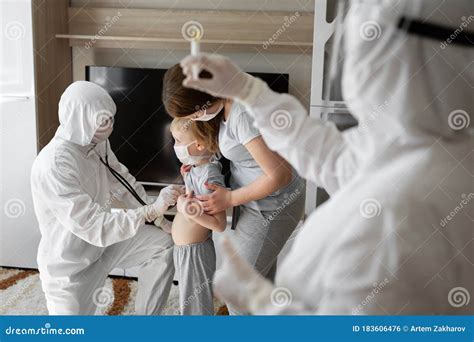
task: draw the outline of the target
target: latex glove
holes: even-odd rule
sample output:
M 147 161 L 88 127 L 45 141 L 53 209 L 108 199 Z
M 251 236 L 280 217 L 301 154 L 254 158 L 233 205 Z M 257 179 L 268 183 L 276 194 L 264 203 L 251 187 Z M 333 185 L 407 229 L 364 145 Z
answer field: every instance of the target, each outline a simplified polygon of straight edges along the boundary
M 186 77 L 182 84 L 186 87 L 193 88 L 210 94 L 217 97 L 226 98 L 232 98 L 244 102 L 252 91 L 254 83 L 258 83 L 258 79 L 244 72 L 228 58 L 217 54 L 207 54 L 203 53 L 193 56 L 187 56 L 181 62 L 183 73 Z M 193 66 L 197 66 L 201 70 L 205 70 L 212 74 L 212 78 L 203 78 L 193 79 Z
M 162 189 L 158 197 L 154 203 L 143 207 L 144 215 L 146 221 L 151 222 L 155 221 L 159 216 L 163 216 L 170 206 L 174 205 L 180 195 L 184 193 L 184 187 L 179 185 L 171 185 Z
M 221 244 L 222 258 L 222 263 L 220 268 L 216 271 L 214 279 L 213 287 L 216 294 L 220 299 L 241 311 L 254 312 L 261 306 L 270 301 L 271 296 L 273 289 L 273 285 L 248 264 L 245 260 L 241 258 L 228 238 L 224 237 Z

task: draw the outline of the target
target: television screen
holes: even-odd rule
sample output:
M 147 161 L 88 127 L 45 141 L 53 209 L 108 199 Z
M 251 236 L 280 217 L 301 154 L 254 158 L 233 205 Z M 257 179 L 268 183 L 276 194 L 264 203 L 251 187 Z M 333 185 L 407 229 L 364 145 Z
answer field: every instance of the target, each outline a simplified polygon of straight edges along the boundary
M 127 167 L 137 180 L 145 184 L 164 185 L 175 183 L 183 183 L 179 172 L 180 164 L 174 153 L 174 141 L 169 129 L 172 118 L 167 114 L 161 101 L 162 81 L 166 69 L 148 69 L 98 66 L 86 66 L 86 80 L 96 83 L 108 91 L 116 103 L 117 109 L 114 126 L 114 131 L 109 139 L 112 149 L 121 163 Z M 283 93 L 288 92 L 288 74 L 250 73 L 263 79 L 273 90 Z

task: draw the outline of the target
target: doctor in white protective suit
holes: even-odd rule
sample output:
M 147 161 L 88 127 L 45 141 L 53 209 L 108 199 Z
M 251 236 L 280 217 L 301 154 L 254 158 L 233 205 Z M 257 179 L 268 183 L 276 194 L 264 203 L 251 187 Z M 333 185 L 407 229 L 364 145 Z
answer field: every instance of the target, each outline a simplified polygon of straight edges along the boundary
M 278 270 L 274 285 L 262 278 L 238 256 L 229 241 L 224 242 L 224 262 L 215 277 L 215 291 L 226 301 L 252 314 L 473 314 L 474 276 L 474 193 L 473 112 L 474 61 L 473 36 L 465 25 L 472 16 L 472 1 L 401 0 L 397 1 L 354 1 L 344 23 L 344 45 L 345 59 L 342 80 L 343 95 L 350 110 L 359 122 L 359 127 L 341 133 L 332 124 L 308 117 L 306 111 L 294 97 L 274 93 L 260 80 L 243 73 L 226 57 L 211 55 L 188 56 L 181 63 L 187 78 L 184 85 L 219 96 L 235 99 L 245 104 L 268 145 L 289 161 L 301 175 L 329 191 L 332 197 L 307 218 L 289 253 Z M 195 65 L 212 73 L 213 79 L 193 79 L 191 68 Z M 367 25 L 375 26 L 375 37 L 366 32 Z
M 59 105 L 59 115 L 60 125 L 54 138 L 39 154 L 33 165 L 31 180 L 34 205 L 42 236 L 37 257 L 42 285 L 47 301 L 49 314 L 94 314 L 97 306 L 105 306 L 112 302 L 112 292 L 103 286 L 107 276 L 114 267 L 125 268 L 139 266 L 136 314 L 158 314 L 167 301 L 174 271 L 172 256 L 173 244 L 170 235 L 153 225 L 144 225 L 162 217 L 169 206 L 174 204 L 182 189 L 176 186 L 164 188 L 155 202 L 149 200 L 143 188 L 117 159 L 111 150 L 107 139 L 112 131 L 116 107 L 110 95 L 99 86 L 89 82 L 79 81 L 69 86 L 62 96 Z M 140 197 L 151 204 L 142 206 L 120 182 L 114 177 L 101 158 L 134 188 Z M 128 208 L 111 212 L 111 206 L 115 200 L 120 201 Z

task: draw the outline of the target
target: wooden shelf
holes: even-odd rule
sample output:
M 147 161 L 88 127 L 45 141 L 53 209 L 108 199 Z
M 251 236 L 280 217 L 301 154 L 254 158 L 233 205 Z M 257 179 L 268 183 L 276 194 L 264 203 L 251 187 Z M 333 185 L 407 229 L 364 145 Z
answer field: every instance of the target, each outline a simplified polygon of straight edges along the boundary
M 58 39 L 68 39 L 71 46 L 118 48 L 189 49 L 189 42 L 184 39 L 181 32 L 183 25 L 192 20 L 199 22 L 203 26 L 204 32 L 201 42 L 203 51 L 233 51 L 246 52 L 258 50 L 262 51 L 300 53 L 311 53 L 313 41 L 313 13 L 307 12 L 289 12 L 220 11 L 141 9 L 111 8 L 78 8 L 70 7 L 68 11 L 69 24 L 68 33 L 55 34 Z

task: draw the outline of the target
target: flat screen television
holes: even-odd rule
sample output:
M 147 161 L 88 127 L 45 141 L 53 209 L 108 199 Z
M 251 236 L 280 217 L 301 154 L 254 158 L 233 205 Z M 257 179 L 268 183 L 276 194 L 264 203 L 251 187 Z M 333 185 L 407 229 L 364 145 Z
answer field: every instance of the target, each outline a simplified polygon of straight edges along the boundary
M 96 83 L 109 92 L 117 107 L 113 133 L 109 139 L 112 149 L 121 163 L 126 166 L 139 182 L 150 185 L 164 185 L 182 183 L 182 179 L 179 172 L 180 164 L 174 153 L 174 141 L 169 130 L 170 123 L 172 119 L 165 110 L 161 100 L 162 86 L 162 80 L 166 69 L 129 68 L 119 67 L 95 66 L 86 66 L 86 80 Z M 289 74 L 265 73 L 251 73 L 267 82 L 273 90 L 282 93 L 288 93 Z

